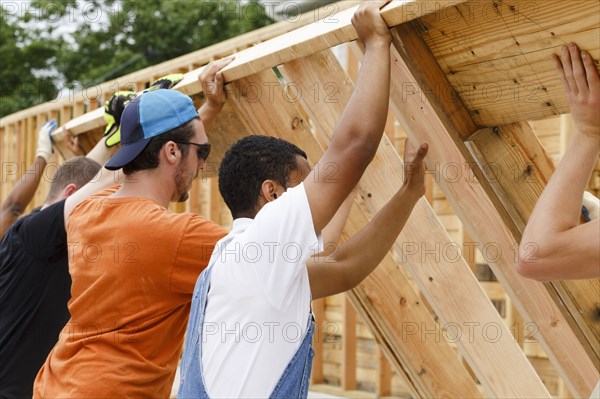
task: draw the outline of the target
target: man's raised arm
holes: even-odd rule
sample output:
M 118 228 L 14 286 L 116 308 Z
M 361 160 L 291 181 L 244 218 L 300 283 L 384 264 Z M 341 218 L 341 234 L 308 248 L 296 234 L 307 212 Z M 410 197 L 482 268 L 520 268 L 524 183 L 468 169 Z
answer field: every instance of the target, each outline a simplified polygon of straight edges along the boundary
M 390 52 L 391 36 L 387 25 L 381 16 L 380 9 L 389 1 L 367 1 L 360 6 L 353 18 L 352 22 L 358 34 L 358 38 L 365 46 L 365 52 L 355 89 L 337 125 L 329 147 L 313 171 L 304 181 L 305 189 L 310 205 L 315 230 L 318 234 L 329 222 L 345 199 L 358 182 L 375 154 L 383 134 L 388 110 L 390 83 Z

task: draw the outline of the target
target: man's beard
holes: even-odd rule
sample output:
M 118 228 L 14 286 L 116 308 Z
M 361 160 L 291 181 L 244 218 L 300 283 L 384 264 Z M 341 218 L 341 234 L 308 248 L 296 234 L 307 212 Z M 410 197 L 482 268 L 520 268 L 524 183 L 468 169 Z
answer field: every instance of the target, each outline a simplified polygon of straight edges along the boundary
M 186 178 L 185 172 L 185 168 L 181 164 L 176 168 L 175 180 L 177 193 L 179 196 L 176 202 L 186 202 L 189 197 L 189 184 Z

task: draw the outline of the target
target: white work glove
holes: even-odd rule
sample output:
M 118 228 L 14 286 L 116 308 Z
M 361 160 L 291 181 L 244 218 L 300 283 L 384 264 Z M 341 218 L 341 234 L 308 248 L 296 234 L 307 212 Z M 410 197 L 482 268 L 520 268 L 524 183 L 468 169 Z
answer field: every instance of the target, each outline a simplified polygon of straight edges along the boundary
M 590 221 L 596 219 L 600 216 L 600 200 L 591 193 L 585 190 L 583 200 L 583 206 L 585 209 L 584 213 L 584 217 L 586 221 Z M 587 211 L 587 216 L 586 214 Z
M 51 137 L 51 133 L 55 130 L 57 126 L 57 121 L 54 119 L 52 119 L 47 122 L 43 124 L 38 133 L 38 140 L 36 153 L 36 157 L 40 157 L 44 158 L 47 163 L 53 152 L 53 145 Z

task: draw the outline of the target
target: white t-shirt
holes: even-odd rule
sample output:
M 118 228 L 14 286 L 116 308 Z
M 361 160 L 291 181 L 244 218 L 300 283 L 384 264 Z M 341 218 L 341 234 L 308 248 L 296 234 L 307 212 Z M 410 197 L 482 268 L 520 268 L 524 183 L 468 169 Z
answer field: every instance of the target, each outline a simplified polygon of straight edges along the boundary
M 308 201 L 303 184 L 288 190 L 278 199 L 265 205 L 254 219 L 236 219 L 228 237 L 233 239 L 224 247 L 216 248 L 211 261 L 217 257 L 213 267 L 203 329 L 202 356 L 202 366 L 206 391 L 211 398 L 266 398 L 271 394 L 282 373 L 300 345 L 305 334 L 310 310 L 311 292 L 305 263 L 309 257 L 322 251 L 322 240 L 315 233 Z

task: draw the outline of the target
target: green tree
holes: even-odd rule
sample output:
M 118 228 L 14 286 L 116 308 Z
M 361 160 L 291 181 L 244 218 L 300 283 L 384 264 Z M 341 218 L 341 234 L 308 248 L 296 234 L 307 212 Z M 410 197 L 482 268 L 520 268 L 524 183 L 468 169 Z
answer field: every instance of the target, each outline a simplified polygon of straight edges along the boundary
M 2 52 L 2 82 L 4 82 L 5 60 L 10 59 L 10 65 L 16 68 L 14 73 L 18 75 L 31 64 L 33 69 L 52 69 L 56 72 L 54 80 L 76 90 L 94 85 L 194 51 L 267 25 L 273 22 L 266 14 L 265 10 L 258 0 L 239 1 L 233 0 L 92 0 L 84 2 L 73 0 L 32 0 L 27 11 L 16 21 L 2 25 L 2 49 L 7 45 L 6 55 Z M 2 91 L 3 110 L 3 115 L 51 99 L 56 93 L 56 87 L 50 84 L 44 93 L 24 103 L 15 92 Z M 26 46 L 18 43 L 18 37 L 24 33 L 30 43 Z M 33 25 L 38 29 L 23 29 L 24 24 Z M 30 81 L 32 74 L 22 77 Z M 45 77 L 42 83 L 51 83 Z M 66 29 L 69 25 L 76 28 Z M 19 52 L 18 57 L 12 52 Z
M 84 85 L 106 80 L 197 50 L 266 25 L 272 22 L 266 15 L 263 7 L 255 0 L 244 3 L 233 0 L 208 1 L 138 0 L 124 0 L 120 2 L 105 0 L 102 9 L 109 21 L 106 25 L 91 23 L 82 25 L 74 35 L 75 46 L 67 45 L 65 49 L 59 52 L 58 67 L 64 73 L 67 83 L 79 83 Z M 97 18 L 99 12 L 90 10 L 87 17 Z
M 41 40 L 25 29 L 19 26 L 17 17 L 5 12 L 0 12 L 0 117 L 2 117 L 37 104 L 53 99 L 57 94 L 57 89 L 54 83 L 55 77 L 44 75 L 42 71 L 50 69 L 50 65 L 56 60 L 56 50 L 55 43 L 50 40 Z

